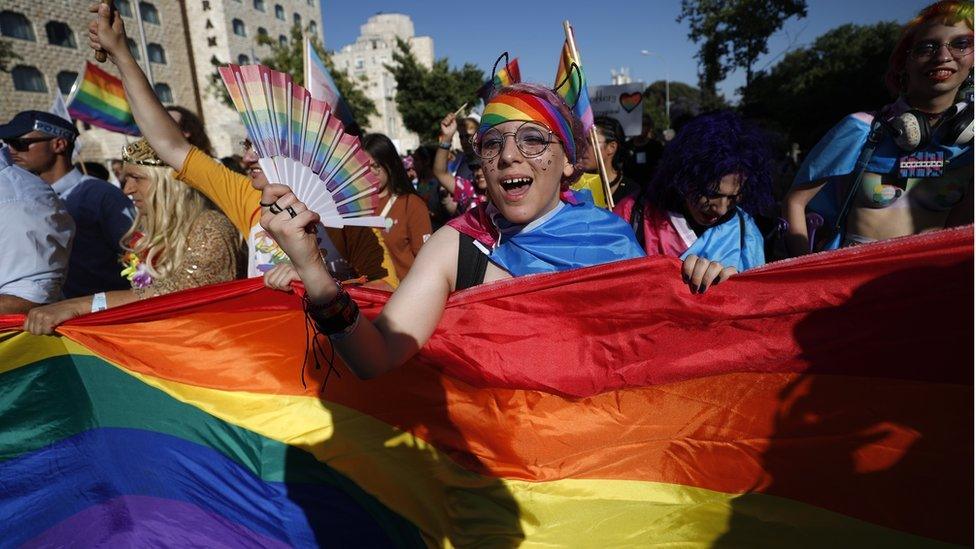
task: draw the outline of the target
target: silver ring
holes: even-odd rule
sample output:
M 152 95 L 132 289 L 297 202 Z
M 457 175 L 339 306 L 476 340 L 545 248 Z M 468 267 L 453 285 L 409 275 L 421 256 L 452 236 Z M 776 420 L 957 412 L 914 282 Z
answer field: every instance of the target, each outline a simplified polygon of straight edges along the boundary
M 296 211 L 294 210 L 292 206 L 287 206 L 285 209 L 289 214 L 292 218 L 294 218 L 298 215 Z
M 276 202 L 271 204 L 268 208 L 269 208 L 269 212 L 273 214 L 273 215 L 277 215 L 283 211 L 281 207 L 277 205 L 277 203 Z

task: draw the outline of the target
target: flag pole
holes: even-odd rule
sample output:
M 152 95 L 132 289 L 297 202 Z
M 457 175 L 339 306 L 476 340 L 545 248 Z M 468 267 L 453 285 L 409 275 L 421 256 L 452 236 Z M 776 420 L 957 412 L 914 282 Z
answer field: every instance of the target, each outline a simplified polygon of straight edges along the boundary
M 608 209 L 612 210 L 615 206 L 609 184 L 606 168 L 599 149 L 597 131 L 595 125 L 590 127 L 589 136 L 594 155 L 597 161 L 599 174 L 604 191 L 606 204 Z M 571 25 L 569 20 L 564 20 L 563 24 L 564 30 L 573 58 L 581 65 L 582 61 L 576 46 Z M 586 83 L 581 79 L 580 85 L 582 86 Z M 580 76 L 582 76 L 582 69 L 580 66 Z M 567 67 L 570 71 L 572 67 Z M 571 73 L 568 78 L 572 78 Z

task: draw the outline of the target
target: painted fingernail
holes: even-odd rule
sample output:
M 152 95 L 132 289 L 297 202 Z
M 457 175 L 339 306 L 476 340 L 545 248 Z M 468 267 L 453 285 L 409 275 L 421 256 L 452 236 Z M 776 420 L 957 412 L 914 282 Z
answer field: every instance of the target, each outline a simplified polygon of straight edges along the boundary
M 702 284 L 698 286 L 698 293 L 704 293 L 706 290 L 706 286 L 703 284 Z

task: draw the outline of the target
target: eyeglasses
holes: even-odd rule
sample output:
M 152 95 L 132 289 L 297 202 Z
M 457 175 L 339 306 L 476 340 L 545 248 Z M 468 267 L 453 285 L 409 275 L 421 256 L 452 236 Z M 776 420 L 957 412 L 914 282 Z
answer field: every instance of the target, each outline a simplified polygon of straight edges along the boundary
M 972 36 L 956 38 L 948 42 L 941 42 L 934 40 L 923 41 L 916 44 L 907 50 L 908 54 L 914 59 L 919 60 L 925 60 L 929 59 L 941 51 L 943 46 L 947 47 L 949 52 L 952 57 L 957 59 L 973 52 L 974 41 Z
M 733 195 L 725 194 L 715 191 L 707 191 L 701 195 L 706 201 L 716 201 L 722 199 L 728 199 L 731 205 L 735 205 L 741 201 L 743 196 L 742 192 Z
M 5 139 L 4 142 L 13 150 L 19 152 L 27 151 L 31 145 L 35 143 L 49 141 L 56 138 L 53 136 L 44 136 L 46 137 L 22 138 Z
M 544 153 L 553 139 L 551 130 L 541 128 L 532 122 L 525 122 L 517 128 L 515 132 L 501 132 L 495 129 L 490 129 L 479 137 L 477 136 L 471 139 L 472 148 L 477 155 L 484 160 L 489 160 L 498 156 L 503 148 L 506 136 L 513 136 L 517 147 L 524 157 L 529 158 L 536 157 Z
M 379 175 L 384 169 L 382 166 L 375 162 L 370 162 L 369 167 L 370 171 L 375 174 Z

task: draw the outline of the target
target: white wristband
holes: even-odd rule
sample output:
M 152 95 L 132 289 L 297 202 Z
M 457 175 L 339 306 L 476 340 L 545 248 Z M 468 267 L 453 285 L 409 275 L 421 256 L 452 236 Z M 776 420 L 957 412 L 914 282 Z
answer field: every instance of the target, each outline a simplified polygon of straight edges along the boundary
M 101 311 L 107 309 L 107 300 L 105 292 L 100 292 L 93 295 L 91 305 L 91 312 L 93 313 Z

